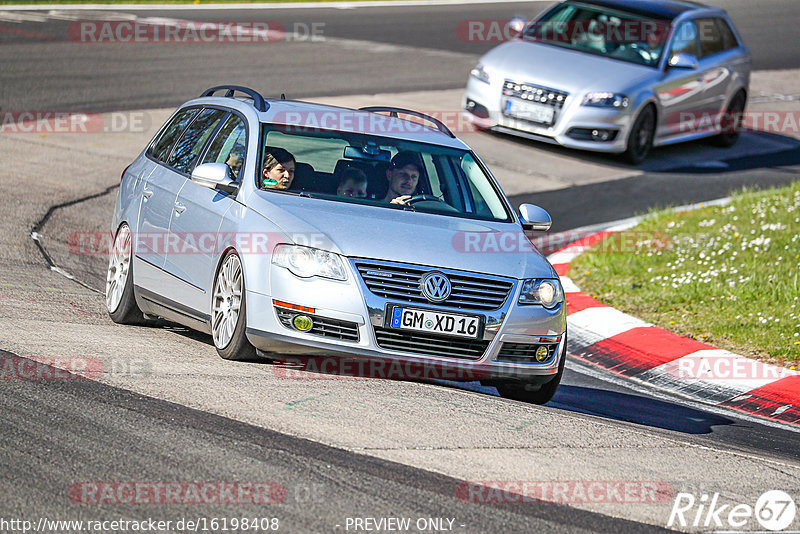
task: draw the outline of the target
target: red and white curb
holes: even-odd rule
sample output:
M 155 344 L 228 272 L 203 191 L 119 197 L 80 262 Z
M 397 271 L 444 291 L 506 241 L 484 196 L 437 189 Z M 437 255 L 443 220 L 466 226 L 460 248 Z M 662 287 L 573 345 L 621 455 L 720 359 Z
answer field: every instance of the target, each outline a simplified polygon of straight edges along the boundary
M 794 425 L 800 425 L 800 372 L 758 362 L 696 340 L 677 335 L 608 306 L 582 292 L 568 276 L 571 261 L 613 233 L 632 227 L 636 221 L 630 220 L 621 225 L 587 235 L 552 254 L 548 258 L 559 275 L 566 294 L 569 335 L 568 350 L 571 355 L 581 360 L 604 368 L 618 375 L 633 379 L 707 403 Z

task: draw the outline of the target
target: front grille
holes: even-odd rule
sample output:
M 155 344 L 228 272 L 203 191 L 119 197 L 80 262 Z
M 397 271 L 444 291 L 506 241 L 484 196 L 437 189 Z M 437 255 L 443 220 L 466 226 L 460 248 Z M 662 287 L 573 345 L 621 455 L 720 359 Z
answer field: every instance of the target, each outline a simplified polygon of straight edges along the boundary
M 503 95 L 552 106 L 560 110 L 564 105 L 569 94 L 565 92 L 560 91 L 541 86 L 526 83 L 522 83 L 506 80 L 503 87 Z
M 292 325 L 292 319 L 298 315 L 305 315 L 311 318 L 313 322 L 312 328 L 305 333 L 328 338 L 332 338 L 347 341 L 359 341 L 358 323 L 349 322 L 295 311 L 278 307 L 275 308 L 280 322 L 286 327 L 296 331 Z
M 489 341 L 460 339 L 451 337 L 417 332 L 404 332 L 399 330 L 374 326 L 374 330 L 377 343 L 381 348 L 430 356 L 476 360 L 481 358 L 489 345 Z
M 548 344 L 544 345 L 548 348 L 548 355 L 547 360 L 540 362 L 535 359 L 535 354 L 538 348 L 543 345 L 538 344 L 507 343 L 503 343 L 495 360 L 500 361 L 514 363 L 535 363 L 544 364 L 551 362 L 559 344 Z
M 357 261 L 356 266 L 369 290 L 377 296 L 398 301 L 425 304 L 431 303 L 422 293 L 421 286 L 421 277 L 426 273 L 438 269 L 433 269 L 397 264 L 388 265 L 364 261 Z M 459 309 L 482 310 L 495 310 L 503 305 L 513 287 L 513 282 L 477 274 L 471 275 L 445 272 L 451 283 L 452 288 L 450 296 L 444 301 L 436 304 L 440 306 Z

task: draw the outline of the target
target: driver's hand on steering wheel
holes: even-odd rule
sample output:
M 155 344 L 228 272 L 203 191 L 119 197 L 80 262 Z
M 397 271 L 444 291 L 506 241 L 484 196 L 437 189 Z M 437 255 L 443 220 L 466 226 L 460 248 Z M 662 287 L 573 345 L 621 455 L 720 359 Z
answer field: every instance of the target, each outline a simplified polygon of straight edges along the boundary
M 411 199 L 413 195 L 402 195 L 391 200 L 390 203 L 392 204 L 396 204 L 405 205 L 407 200 Z

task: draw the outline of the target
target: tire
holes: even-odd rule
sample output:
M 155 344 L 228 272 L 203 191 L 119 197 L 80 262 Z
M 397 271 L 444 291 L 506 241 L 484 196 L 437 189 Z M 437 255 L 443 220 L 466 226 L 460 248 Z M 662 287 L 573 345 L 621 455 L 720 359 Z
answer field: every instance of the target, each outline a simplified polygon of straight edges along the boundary
M 566 358 L 566 337 L 565 335 L 564 348 L 562 351 L 557 373 L 551 380 L 541 385 L 533 384 L 522 381 L 512 382 L 497 383 L 496 387 L 499 393 L 502 397 L 523 402 L 540 405 L 544 405 L 552 399 L 558 388 L 563 375 Z
M 250 344 L 246 337 L 246 310 L 244 277 L 240 257 L 233 251 L 229 251 L 224 257 L 216 274 L 212 296 L 211 325 L 213 342 L 219 356 L 226 360 L 247 361 L 257 359 L 255 348 Z
M 627 148 L 622 157 L 629 163 L 634 165 L 638 165 L 645 161 L 651 149 L 652 149 L 656 123 L 656 114 L 653 105 L 648 105 L 642 111 L 635 120 L 627 141 Z
M 742 117 L 746 104 L 746 94 L 742 91 L 738 91 L 729 104 L 727 109 L 721 120 L 721 133 L 709 139 L 713 145 L 726 148 L 731 147 L 737 142 L 740 135 L 742 123 Z
M 133 283 L 132 240 L 129 226 L 124 222 L 118 230 L 114 240 L 114 244 L 109 256 L 109 264 L 107 272 L 106 291 L 106 306 L 110 317 L 115 323 L 124 324 L 142 324 L 146 322 L 143 314 L 136 303 L 133 291 Z

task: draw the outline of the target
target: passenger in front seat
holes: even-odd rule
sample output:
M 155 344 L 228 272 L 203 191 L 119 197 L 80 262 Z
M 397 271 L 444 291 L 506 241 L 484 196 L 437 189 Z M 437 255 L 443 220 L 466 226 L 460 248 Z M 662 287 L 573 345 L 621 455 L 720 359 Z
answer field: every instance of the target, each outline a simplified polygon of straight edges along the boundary
M 277 148 L 270 148 L 265 153 L 263 171 L 261 182 L 261 189 L 287 190 L 291 185 L 294 177 L 296 160 L 292 154 L 285 149 Z

